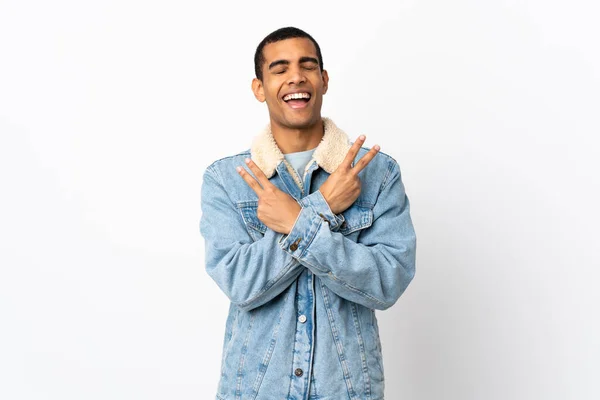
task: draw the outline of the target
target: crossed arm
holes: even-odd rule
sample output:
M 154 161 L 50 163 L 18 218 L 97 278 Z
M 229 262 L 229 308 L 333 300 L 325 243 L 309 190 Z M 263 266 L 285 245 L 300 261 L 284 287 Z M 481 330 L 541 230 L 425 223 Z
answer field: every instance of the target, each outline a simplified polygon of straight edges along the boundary
M 356 141 L 341 166 L 330 177 L 340 180 L 333 186 L 338 192 L 330 191 L 325 183 L 316 191 L 298 202 L 271 184 L 263 173 L 251 160 L 248 164 L 258 181 L 245 171 L 239 173 L 259 197 L 258 218 L 269 227 L 262 238 L 254 243 L 229 199 L 217 170 L 206 169 L 202 189 L 202 216 L 200 226 L 206 245 L 206 270 L 233 303 L 246 311 L 265 304 L 284 290 L 307 268 L 316 275 L 334 292 L 344 298 L 374 309 L 385 309 L 393 305 L 404 291 L 414 276 L 416 240 L 409 212 L 409 202 L 405 193 L 397 163 L 391 163 L 373 211 L 373 224 L 361 232 L 359 243 L 355 242 L 338 232 L 339 220 L 335 214 L 347 208 L 335 198 L 352 204 L 357 196 L 353 180 L 361 169 L 375 156 L 377 149 L 366 154 L 352 168 L 351 163 L 360 148 L 361 140 Z M 233 221 L 225 227 L 222 220 Z

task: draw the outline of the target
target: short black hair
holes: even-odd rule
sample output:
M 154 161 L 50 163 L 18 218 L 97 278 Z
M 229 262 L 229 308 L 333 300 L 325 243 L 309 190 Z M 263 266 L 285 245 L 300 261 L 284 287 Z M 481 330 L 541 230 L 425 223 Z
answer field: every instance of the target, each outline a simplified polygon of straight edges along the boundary
M 284 27 L 274 31 L 268 35 L 261 41 L 257 47 L 254 58 L 255 74 L 259 80 L 263 80 L 262 67 L 266 60 L 263 53 L 263 48 L 268 44 L 291 38 L 306 38 L 312 41 L 316 49 L 321 73 L 323 70 L 323 60 L 319 44 L 316 41 L 313 37 L 301 29 L 293 27 Z

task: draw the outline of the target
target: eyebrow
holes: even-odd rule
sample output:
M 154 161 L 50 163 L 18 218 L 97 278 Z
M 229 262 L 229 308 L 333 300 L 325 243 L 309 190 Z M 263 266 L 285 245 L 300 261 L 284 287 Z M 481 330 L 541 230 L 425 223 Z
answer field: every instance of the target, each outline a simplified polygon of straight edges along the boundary
M 289 65 L 291 61 L 287 60 L 281 59 L 280 60 L 276 60 L 270 63 L 268 68 L 269 70 L 278 65 Z M 316 58 L 312 57 L 305 56 L 300 58 L 299 62 L 300 64 L 308 62 L 312 62 L 313 63 L 318 64 L 318 60 Z

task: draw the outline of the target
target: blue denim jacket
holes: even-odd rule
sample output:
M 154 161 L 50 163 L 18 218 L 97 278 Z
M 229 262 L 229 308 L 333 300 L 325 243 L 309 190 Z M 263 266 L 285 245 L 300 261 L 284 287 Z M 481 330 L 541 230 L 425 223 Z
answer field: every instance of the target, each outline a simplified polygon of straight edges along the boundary
M 303 181 L 281 153 L 268 126 L 254 138 L 250 150 L 214 161 L 204 172 L 201 193 L 200 231 L 205 241 L 206 271 L 230 300 L 222 351 L 221 372 L 216 398 L 223 400 L 380 400 L 384 398 L 384 372 L 377 320 L 374 310 L 384 310 L 396 303 L 415 275 L 416 238 L 398 163 L 390 156 L 380 151 L 360 173 L 361 192 L 354 204 L 340 214 L 334 215 L 318 188 L 342 161 L 351 145 L 349 137 L 328 118 L 323 118 L 325 129 L 323 137 L 306 168 Z M 262 223 L 257 216 L 257 196 L 236 171 L 236 166 L 245 166 L 245 157 L 251 157 L 273 184 L 296 199 L 302 208 L 289 235 L 275 232 Z M 369 150 L 361 147 L 355 162 Z

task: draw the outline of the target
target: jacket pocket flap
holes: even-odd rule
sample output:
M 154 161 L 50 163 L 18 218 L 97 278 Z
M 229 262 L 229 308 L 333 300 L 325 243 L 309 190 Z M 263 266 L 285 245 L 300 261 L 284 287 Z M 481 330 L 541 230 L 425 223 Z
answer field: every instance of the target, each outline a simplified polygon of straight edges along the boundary
M 350 207 L 342 212 L 345 220 L 340 227 L 339 232 L 345 235 L 347 235 L 355 231 L 366 228 L 371 226 L 373 221 L 373 212 L 371 208 L 355 204 Z
M 258 201 L 241 201 L 237 203 L 237 207 L 240 209 L 243 219 L 247 226 L 264 234 L 267 230 L 267 226 L 257 217 L 257 213 Z

